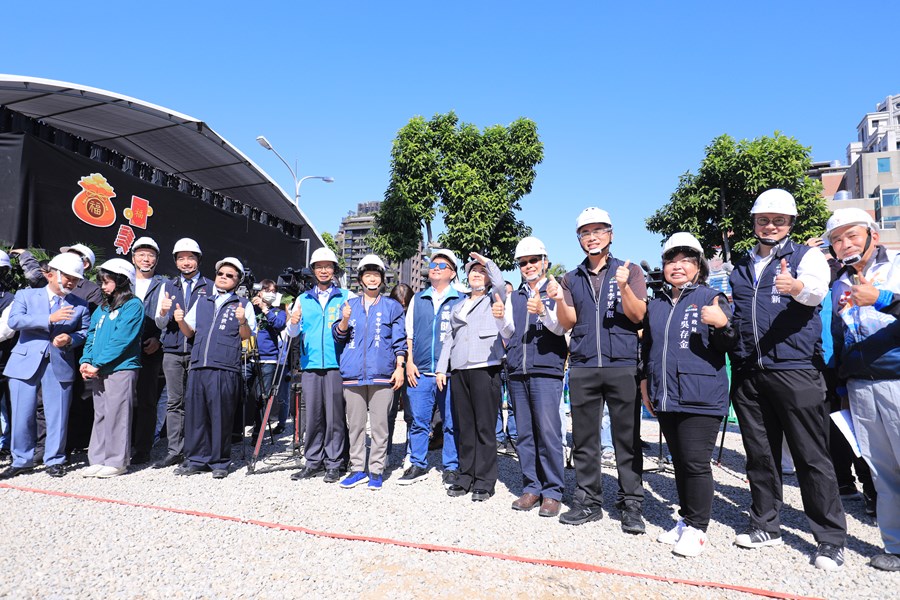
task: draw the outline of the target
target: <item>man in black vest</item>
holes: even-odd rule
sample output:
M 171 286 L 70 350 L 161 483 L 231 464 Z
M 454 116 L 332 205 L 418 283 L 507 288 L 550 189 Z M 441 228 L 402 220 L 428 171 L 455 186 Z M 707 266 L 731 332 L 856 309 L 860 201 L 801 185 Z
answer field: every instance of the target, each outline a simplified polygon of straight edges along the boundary
M 817 569 L 836 570 L 843 564 L 843 548 L 846 538 L 846 521 L 833 468 L 828 453 L 827 409 L 822 371 L 824 364 L 821 348 L 821 322 L 818 316 L 819 305 L 829 289 L 830 269 L 822 253 L 789 239 L 797 213 L 794 197 L 785 190 L 773 189 L 762 192 L 751 209 L 754 234 L 760 243 L 738 261 L 730 277 L 734 306 L 734 326 L 740 338 L 732 356 L 732 382 L 731 397 L 740 425 L 747 461 L 747 471 L 752 497 L 749 528 L 735 537 L 735 544 L 748 549 L 781 544 L 780 513 L 782 502 L 781 456 L 783 435 L 787 440 L 796 467 L 805 511 L 818 546 L 814 559 Z
M 619 487 L 616 506 L 621 512 L 621 527 L 626 533 L 641 534 L 646 530 L 642 515 L 643 488 L 642 481 L 643 458 L 640 446 L 640 421 L 641 403 L 637 396 L 638 332 L 646 312 L 646 282 L 639 267 L 613 257 L 609 250 L 614 236 L 611 219 L 605 210 L 590 206 L 576 220 L 576 234 L 586 258 L 577 268 L 566 274 L 554 297 L 560 324 L 571 331 L 569 370 L 575 467 L 577 486 L 571 509 L 560 515 L 559 520 L 565 524 L 579 525 L 602 517 L 600 426 L 604 404 L 608 403 L 617 463 Z

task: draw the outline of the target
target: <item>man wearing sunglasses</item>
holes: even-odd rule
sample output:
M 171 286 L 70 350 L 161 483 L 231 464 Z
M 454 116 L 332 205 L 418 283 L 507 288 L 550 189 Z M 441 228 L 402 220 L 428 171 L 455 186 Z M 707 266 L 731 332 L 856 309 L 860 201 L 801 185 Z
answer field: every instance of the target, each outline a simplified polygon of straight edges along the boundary
M 459 461 L 451 409 L 450 383 L 441 391 L 436 387 L 435 368 L 445 340 L 450 332 L 450 317 L 453 307 L 464 298 L 451 284 L 457 275 L 458 257 L 451 251 L 443 248 L 433 251 L 429 269 L 430 287 L 415 295 L 409 305 L 406 316 L 406 328 L 409 356 L 406 362 L 407 392 L 413 415 L 413 421 L 409 432 L 410 466 L 398 480 L 399 485 L 409 485 L 426 477 L 428 473 L 427 455 L 433 410 L 436 402 L 443 418 L 442 481 L 448 487 L 456 483 L 458 477 Z
M 178 305 L 173 312 L 174 319 L 185 338 L 194 340 L 190 357 L 190 367 L 185 402 L 185 435 L 184 448 L 185 460 L 175 471 L 177 475 L 188 476 L 211 470 L 213 479 L 227 478 L 230 459 L 232 426 L 241 386 L 241 343 L 256 333 L 256 321 L 254 310 L 249 302 L 233 292 L 244 277 L 243 263 L 233 257 L 227 257 L 216 263 L 216 275 L 212 291 L 196 301 L 188 312 Z

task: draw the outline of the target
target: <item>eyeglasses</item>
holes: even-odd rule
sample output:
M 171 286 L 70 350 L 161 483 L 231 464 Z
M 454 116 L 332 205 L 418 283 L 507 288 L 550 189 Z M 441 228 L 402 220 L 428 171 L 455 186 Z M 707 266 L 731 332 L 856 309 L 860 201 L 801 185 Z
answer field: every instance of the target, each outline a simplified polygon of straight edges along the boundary
M 584 231 L 578 234 L 579 239 L 584 240 L 593 237 L 599 238 L 611 233 L 613 228 L 601 228 L 588 231 Z
M 324 271 L 333 270 L 334 268 L 333 264 L 329 263 L 324 263 L 326 264 L 316 264 L 312 266 L 313 270 L 320 271 Z
M 430 262 L 429 265 L 429 269 L 431 269 L 446 270 L 451 269 L 451 265 L 444 263 Z
M 524 268 L 530 264 L 535 264 L 541 261 L 543 258 L 535 256 L 529 259 L 525 260 L 519 260 L 518 264 L 520 268 Z
M 237 274 L 220 271 L 219 270 L 216 274 L 217 277 L 224 277 L 228 279 L 234 280 L 237 279 L 238 275 Z
M 781 227 L 787 225 L 790 221 L 789 217 L 779 216 L 772 219 L 765 217 L 757 217 L 753 220 L 757 226 L 763 227 L 769 225 L 770 223 L 777 227 Z
M 694 257 L 683 257 L 679 259 L 671 259 L 662 261 L 664 265 L 684 265 L 689 264 L 698 265 L 698 259 Z

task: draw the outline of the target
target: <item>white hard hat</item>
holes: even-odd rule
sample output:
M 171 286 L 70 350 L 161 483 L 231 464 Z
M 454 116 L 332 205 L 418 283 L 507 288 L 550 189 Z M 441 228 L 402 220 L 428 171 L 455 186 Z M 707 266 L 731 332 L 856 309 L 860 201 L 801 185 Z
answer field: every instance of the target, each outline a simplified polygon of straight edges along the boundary
M 850 225 L 860 225 L 873 230 L 878 230 L 877 225 L 874 220 L 867 211 L 859 208 L 843 208 L 835 210 L 832 216 L 828 219 L 824 235 L 825 239 L 831 243 L 830 235 L 837 229 Z
M 92 268 L 94 266 L 96 259 L 94 252 L 87 246 L 81 243 L 70 246 L 65 246 L 60 248 L 60 253 L 67 253 L 72 252 L 80 254 L 87 260 Z
M 67 252 L 58 255 L 51 260 L 48 265 L 49 268 L 79 279 L 83 279 L 84 275 L 83 271 L 84 267 L 82 259 L 75 254 Z
M 781 214 L 791 216 L 797 216 L 797 210 L 794 197 L 788 192 L 778 188 L 765 191 L 758 196 L 751 209 L 750 214 L 767 213 Z
M 190 252 L 195 253 L 198 257 L 202 257 L 202 252 L 197 242 L 190 238 L 181 238 L 174 245 L 172 253 L 174 257 L 176 255 L 180 252 Z
M 702 256 L 703 254 L 703 250 L 702 246 L 695 236 L 687 232 L 677 232 L 670 237 L 665 243 L 662 250 L 662 256 L 664 256 L 672 250 L 679 248 L 688 248 L 697 252 Z
M 10 256 L 4 251 L 0 250 L 0 268 L 5 267 L 11 267 Z
M 438 256 L 442 256 L 448 260 L 455 271 L 458 267 L 459 261 L 455 254 L 451 250 L 447 249 L 434 249 L 431 254 L 431 258 L 433 259 Z
M 318 262 L 333 262 L 336 269 L 340 263 L 335 253 L 329 248 L 324 246 L 315 250 L 312 254 L 310 258 L 309 266 L 311 266 Z
M 365 255 L 358 263 L 357 268 L 358 274 L 360 275 L 367 270 L 376 270 L 380 272 L 382 276 L 384 276 L 385 270 L 385 265 L 381 258 L 374 254 Z
M 99 267 L 100 270 L 108 271 L 114 273 L 125 275 L 129 279 L 132 290 L 134 290 L 135 284 L 135 267 L 129 262 L 121 258 L 113 258 L 102 263 Z
M 233 267 L 238 270 L 239 274 L 239 282 L 243 280 L 245 272 L 242 264 L 240 260 L 234 257 L 226 257 L 216 263 L 216 271 L 218 271 L 222 266 L 227 264 Z
M 546 256 L 546 249 L 542 241 L 535 237 L 531 236 L 528 236 L 519 241 L 515 249 L 514 258 L 518 259 L 524 256 Z
M 131 247 L 131 251 L 132 253 L 139 249 L 143 247 L 147 247 L 151 248 L 155 250 L 158 255 L 160 251 L 158 244 L 150 237 L 145 236 L 139 238 L 134 241 Z
M 582 211 L 576 220 L 576 232 L 582 227 L 589 224 L 606 224 L 612 227 L 612 221 L 607 211 L 596 207 L 589 207 Z

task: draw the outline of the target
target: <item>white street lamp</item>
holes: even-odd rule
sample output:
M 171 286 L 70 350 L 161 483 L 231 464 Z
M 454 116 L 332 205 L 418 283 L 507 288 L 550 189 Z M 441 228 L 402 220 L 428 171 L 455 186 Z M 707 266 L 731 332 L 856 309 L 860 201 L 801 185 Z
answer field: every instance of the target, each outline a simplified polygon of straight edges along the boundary
M 261 135 L 256 138 L 257 142 L 265 149 L 273 151 L 275 154 L 289 170 L 295 185 L 295 202 L 299 210 L 300 189 L 302 182 L 308 179 L 319 179 L 326 183 L 334 183 L 334 178 L 330 176 L 305 176 L 298 179 L 295 171 L 289 164 L 277 151 L 265 137 Z

